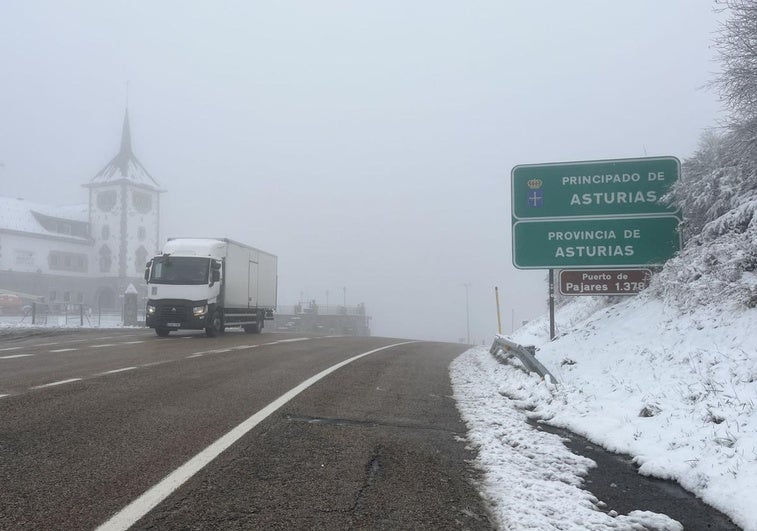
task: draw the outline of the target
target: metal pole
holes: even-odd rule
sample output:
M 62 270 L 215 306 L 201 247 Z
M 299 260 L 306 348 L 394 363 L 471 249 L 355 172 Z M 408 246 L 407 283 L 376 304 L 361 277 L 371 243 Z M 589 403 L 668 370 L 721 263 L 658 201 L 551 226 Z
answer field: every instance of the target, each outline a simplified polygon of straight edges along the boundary
M 495 286 L 495 295 L 497 314 L 498 332 L 501 336 L 502 332 L 501 319 L 500 309 L 499 294 L 498 287 Z
M 464 283 L 465 290 L 466 296 L 466 343 L 470 345 L 470 334 L 469 313 L 469 291 L 470 283 Z
M 555 340 L 555 326 L 554 303 L 554 270 L 549 268 L 549 303 L 550 325 L 550 340 Z

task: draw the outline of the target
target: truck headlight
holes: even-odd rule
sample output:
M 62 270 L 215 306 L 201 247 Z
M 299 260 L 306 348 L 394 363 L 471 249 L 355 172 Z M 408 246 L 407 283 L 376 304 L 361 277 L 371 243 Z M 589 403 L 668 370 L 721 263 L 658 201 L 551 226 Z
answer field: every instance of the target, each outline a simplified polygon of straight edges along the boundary
M 193 307 L 193 315 L 196 317 L 202 316 L 206 314 L 208 309 L 207 305 L 202 305 L 204 306 L 197 306 Z
M 151 315 L 156 313 L 156 307 L 153 305 L 147 305 L 146 309 L 147 313 Z

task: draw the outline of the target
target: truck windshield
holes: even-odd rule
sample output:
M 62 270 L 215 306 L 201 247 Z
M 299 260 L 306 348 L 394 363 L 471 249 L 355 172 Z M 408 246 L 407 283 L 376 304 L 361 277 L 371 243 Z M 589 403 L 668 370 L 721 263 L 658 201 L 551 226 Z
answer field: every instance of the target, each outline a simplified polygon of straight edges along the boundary
M 196 285 L 209 283 L 209 258 L 197 257 L 180 257 L 166 256 L 154 258 L 150 278 L 150 283 L 163 284 Z

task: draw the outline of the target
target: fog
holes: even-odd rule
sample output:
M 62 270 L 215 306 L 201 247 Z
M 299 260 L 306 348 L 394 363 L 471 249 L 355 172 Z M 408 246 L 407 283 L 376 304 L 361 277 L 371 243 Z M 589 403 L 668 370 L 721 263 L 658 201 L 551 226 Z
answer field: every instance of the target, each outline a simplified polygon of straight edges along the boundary
M 710 43 L 718 21 L 711 2 L 702 0 L 552 1 L 524 1 L 247 2 L 2 2 L 0 15 L 0 194 L 57 205 L 87 201 L 84 185 L 117 153 L 127 96 L 134 152 L 163 189 L 161 236 L 222 236 L 250 244 L 279 255 L 279 304 L 293 304 L 301 299 L 333 304 L 365 302 L 374 335 L 455 341 L 466 338 L 466 287 L 467 283 L 471 342 L 489 341 L 497 327 L 494 286 L 500 286 L 503 330 L 546 311 L 546 271 L 519 271 L 511 263 L 509 179 L 514 164 L 654 155 L 690 156 L 703 129 L 716 126 L 720 107 L 714 92 L 704 87 L 716 68 Z

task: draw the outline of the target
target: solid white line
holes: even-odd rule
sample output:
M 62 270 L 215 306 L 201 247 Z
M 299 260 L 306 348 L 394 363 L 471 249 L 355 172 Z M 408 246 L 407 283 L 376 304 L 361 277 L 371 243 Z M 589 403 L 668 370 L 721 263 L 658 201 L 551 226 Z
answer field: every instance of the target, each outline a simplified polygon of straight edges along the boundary
M 131 367 L 127 367 L 118 369 L 111 370 L 96 374 L 95 376 L 101 376 L 114 374 L 122 372 L 129 371 L 137 369 L 136 365 Z
M 50 383 L 36 386 L 29 388 L 32 389 L 40 389 L 50 387 L 57 386 L 69 383 L 80 381 L 83 379 L 81 378 L 71 378 L 73 379 L 69 379 Z
M 15 354 L 17 355 L 0 356 L 0 359 L 13 359 L 17 358 L 28 357 L 33 356 L 33 354 Z
M 71 351 L 75 351 L 79 349 L 73 348 L 64 348 L 62 349 L 51 350 L 48 352 L 53 353 L 66 352 Z
M 270 415 L 312 385 L 340 368 L 361 358 L 380 351 L 415 342 L 409 341 L 390 345 L 375 349 L 355 356 L 332 366 L 306 380 L 272 402 L 224 435 L 171 473 L 154 486 L 98 527 L 96 531 L 121 531 L 129 528 L 219 455 Z

